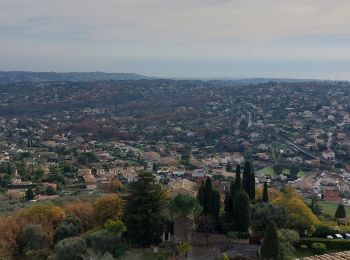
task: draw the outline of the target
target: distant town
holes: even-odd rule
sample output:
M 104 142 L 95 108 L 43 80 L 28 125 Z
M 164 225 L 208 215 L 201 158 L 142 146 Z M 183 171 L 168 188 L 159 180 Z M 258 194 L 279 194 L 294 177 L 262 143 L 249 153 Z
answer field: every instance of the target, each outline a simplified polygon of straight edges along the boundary
M 76 192 L 91 193 L 104 190 L 115 178 L 127 184 L 134 179 L 139 169 L 155 169 L 158 179 L 170 188 L 174 181 L 185 179 L 199 183 L 208 175 L 215 177 L 223 193 L 227 178 L 235 175 L 226 170 L 229 163 L 233 168 L 248 158 L 254 161 L 257 183 L 267 182 L 280 187 L 288 183 L 296 187 L 305 197 L 316 196 L 326 201 L 347 203 L 350 193 L 350 132 L 349 84 L 341 82 L 277 83 L 237 86 L 228 82 L 208 81 L 137 80 L 133 81 L 76 83 L 68 82 L 38 83 L 21 83 L 0 87 L 1 186 L 4 191 L 3 199 L 21 197 L 21 192 L 30 187 L 42 189 L 37 199 L 51 199 L 44 192 L 49 187 L 62 196 Z M 184 147 L 189 147 L 189 158 L 186 162 L 182 159 Z
M 244 168 L 246 161 L 251 163 L 257 195 L 266 184 L 272 191 L 284 191 L 286 187 L 292 187 L 307 205 L 314 202 L 322 207 L 323 215 L 333 218 L 338 205 L 343 205 L 350 215 L 350 82 L 332 81 L 271 82 L 238 84 L 234 81 L 200 80 L 127 79 L 116 81 L 91 81 L 17 82 L 0 85 L 0 196 L 1 214 L 6 215 L 41 202 L 64 203 L 79 198 L 91 200 L 116 192 L 123 198 L 128 195 L 128 187 L 139 178 L 139 172 L 150 172 L 171 199 L 181 194 L 197 198 L 200 189 L 209 177 L 223 204 L 233 182 L 237 177 L 237 166 Z M 185 239 L 176 231 L 170 231 L 159 235 L 162 240 Z M 256 249 L 244 246 L 250 256 L 256 256 Z M 218 228 L 215 233 L 222 233 Z

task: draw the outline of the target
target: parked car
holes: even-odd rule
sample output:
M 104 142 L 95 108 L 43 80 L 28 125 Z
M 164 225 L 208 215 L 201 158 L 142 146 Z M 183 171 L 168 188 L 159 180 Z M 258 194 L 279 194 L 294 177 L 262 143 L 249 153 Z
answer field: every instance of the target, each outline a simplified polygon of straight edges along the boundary
M 340 234 L 335 234 L 336 239 L 344 239 L 342 235 Z
M 333 239 L 333 236 L 331 235 L 327 235 L 327 239 Z
M 346 240 L 350 240 L 350 234 L 349 233 L 345 233 L 344 235 Z

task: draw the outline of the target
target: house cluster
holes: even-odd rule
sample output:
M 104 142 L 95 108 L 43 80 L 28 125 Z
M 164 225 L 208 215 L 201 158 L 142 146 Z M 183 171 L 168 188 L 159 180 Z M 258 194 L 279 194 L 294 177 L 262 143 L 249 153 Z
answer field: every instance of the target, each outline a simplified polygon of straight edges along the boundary
M 207 175 L 212 176 L 219 190 L 223 190 L 234 175 L 235 166 L 247 159 L 254 161 L 257 182 L 269 181 L 273 185 L 280 187 L 292 181 L 303 194 L 315 194 L 334 201 L 348 198 L 348 180 L 346 175 L 350 170 L 350 115 L 349 86 L 341 82 L 319 82 L 294 84 L 274 82 L 241 86 L 231 82 L 171 81 L 151 80 L 122 83 L 110 82 L 100 82 L 77 84 L 67 82 L 27 84 L 25 89 L 21 84 L 14 86 L 19 91 L 4 91 L 0 96 L 1 115 L 0 120 L 0 189 L 10 190 L 21 187 L 21 194 L 31 185 L 45 191 L 41 195 L 53 194 L 54 187 L 44 187 L 43 183 L 57 184 L 56 191 L 61 196 L 83 191 L 90 193 L 110 190 L 117 180 L 126 185 L 136 179 L 138 171 L 146 169 L 154 172 L 157 179 L 171 190 L 186 189 L 193 183 L 199 186 Z M 271 168 L 280 163 L 285 169 L 277 174 L 265 173 L 262 169 Z M 298 165 L 304 176 L 290 176 L 289 165 Z M 336 185 L 326 181 L 326 177 L 337 181 Z M 232 170 L 228 172 L 229 164 Z
M 306 197 L 313 197 L 317 196 L 318 198 L 327 202 L 342 203 L 348 204 L 350 200 L 350 173 L 345 172 L 340 174 L 339 173 L 325 172 L 317 173 L 310 174 L 306 177 L 300 179 L 296 181 L 293 185 Z

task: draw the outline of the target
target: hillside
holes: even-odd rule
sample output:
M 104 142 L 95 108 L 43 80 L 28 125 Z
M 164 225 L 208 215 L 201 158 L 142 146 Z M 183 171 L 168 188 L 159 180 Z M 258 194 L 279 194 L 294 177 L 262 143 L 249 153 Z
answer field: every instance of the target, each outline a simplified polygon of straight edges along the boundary
M 86 81 L 109 80 L 131 80 L 145 79 L 150 78 L 142 75 L 130 73 L 115 73 L 93 72 L 71 72 L 67 73 L 47 72 L 40 72 L 18 71 L 0 71 L 0 84 L 6 84 L 20 82 L 37 82 L 60 81 L 70 81 L 74 82 L 81 81 Z

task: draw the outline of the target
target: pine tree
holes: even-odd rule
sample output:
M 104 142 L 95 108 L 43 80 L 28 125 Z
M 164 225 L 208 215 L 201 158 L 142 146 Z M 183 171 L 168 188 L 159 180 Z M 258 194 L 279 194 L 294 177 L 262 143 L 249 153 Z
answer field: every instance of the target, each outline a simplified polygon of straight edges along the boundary
M 335 213 L 335 218 L 346 218 L 346 213 L 344 205 L 340 204 L 339 204 Z
M 266 203 L 268 203 L 269 199 L 268 190 L 267 182 L 264 182 L 263 191 L 262 201 Z
M 277 226 L 276 225 L 272 220 L 267 227 L 264 238 L 260 253 L 262 258 L 265 259 L 269 259 L 278 260 L 280 256 L 279 243 Z
M 250 224 L 250 203 L 248 194 L 244 191 L 237 191 L 234 196 L 233 199 L 233 217 L 235 225 L 237 231 L 243 232 L 247 232 Z
M 148 246 L 160 242 L 160 236 L 162 221 L 162 211 L 166 205 L 166 198 L 165 193 L 160 184 L 156 183 L 152 174 L 148 172 L 141 172 L 138 176 L 138 178 L 135 182 L 131 183 L 130 190 L 130 194 L 127 200 L 126 210 L 124 216 L 127 229 L 127 236 L 131 242 L 141 246 Z

